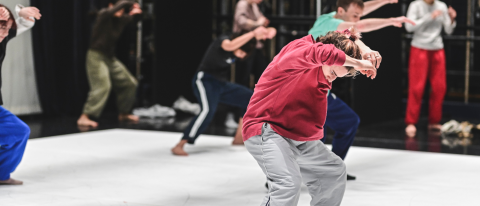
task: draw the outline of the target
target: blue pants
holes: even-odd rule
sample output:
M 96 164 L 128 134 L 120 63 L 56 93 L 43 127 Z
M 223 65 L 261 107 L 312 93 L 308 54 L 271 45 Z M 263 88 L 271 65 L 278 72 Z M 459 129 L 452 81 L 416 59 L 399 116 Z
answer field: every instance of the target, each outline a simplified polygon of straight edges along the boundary
M 26 145 L 28 138 L 29 140 L 30 131 L 29 127 L 21 120 L 17 117 L 7 110 L 0 106 L 0 180 L 6 180 L 10 178 L 10 174 L 14 171 L 19 164 L 22 159 Z
M 328 96 L 328 104 L 327 115 L 326 119 L 325 126 L 333 129 L 335 133 L 332 144 L 332 151 L 342 159 L 345 159 L 347 153 L 349 149 L 353 142 L 360 120 L 357 114 L 344 102 L 333 94 L 331 92 Z M 322 141 L 325 142 L 326 132 L 326 128 L 325 131 L 325 135 Z
M 240 108 L 243 111 L 242 118 L 246 110 L 251 97 L 253 95 L 253 91 L 246 87 L 241 85 L 218 80 L 210 74 L 199 71 L 194 77 L 192 81 L 193 91 L 202 109 L 199 115 L 196 116 L 190 123 L 188 127 L 184 130 L 183 140 L 188 140 L 188 143 L 193 144 L 198 136 L 205 131 L 207 127 L 213 118 L 218 104 L 221 103 Z

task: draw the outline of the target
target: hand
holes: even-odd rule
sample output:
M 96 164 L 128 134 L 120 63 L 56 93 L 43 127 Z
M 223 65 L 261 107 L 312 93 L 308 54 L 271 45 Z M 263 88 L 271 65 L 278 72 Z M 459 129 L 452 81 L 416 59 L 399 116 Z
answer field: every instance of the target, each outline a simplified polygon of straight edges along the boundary
M 260 26 L 265 26 L 266 22 L 267 24 L 270 22 L 267 23 L 268 20 L 266 17 L 263 16 L 259 18 L 256 22 L 257 25 Z
M 269 25 L 270 21 L 266 18 L 265 19 L 265 24 L 264 22 L 263 26 L 266 27 Z
M 392 22 L 392 24 L 393 26 L 401 28 L 402 27 L 402 23 L 408 23 L 414 25 L 415 25 L 415 22 L 412 20 L 404 16 L 400 16 L 402 17 L 391 18 Z
M 130 16 L 140 14 L 142 13 L 142 11 L 139 4 L 137 3 L 136 2 L 133 6 L 132 10 L 129 12 L 129 15 L 132 15 Z
M 452 21 L 452 25 L 455 20 L 457 16 L 457 12 L 450 6 L 448 9 L 448 13 Z
M 433 14 L 431 14 L 433 19 L 437 18 L 439 16 L 443 13 L 441 10 L 436 10 L 431 13 Z
M 267 39 L 271 39 L 275 37 L 277 32 L 275 28 L 271 27 L 269 27 L 268 29 L 267 27 L 267 32 L 266 37 Z
M 0 7 L 0 20 L 4 21 L 8 21 L 10 17 L 10 15 L 8 11 L 5 7 Z
M 35 7 L 25 7 L 21 9 L 19 13 L 19 16 L 22 17 L 27 20 L 34 22 L 34 20 L 29 17 L 32 17 L 38 20 L 40 19 L 42 15 L 40 13 L 39 9 Z
M 254 34 L 256 39 L 259 40 L 264 40 L 266 39 L 268 34 L 268 30 L 265 27 L 261 26 L 259 27 L 254 30 L 253 31 Z
M 370 51 L 362 52 L 362 58 L 371 62 L 374 67 L 378 69 L 382 60 L 382 56 L 377 51 L 369 50 Z
M 370 78 L 373 79 L 375 78 L 377 74 L 377 70 L 370 61 L 366 60 L 358 60 L 358 63 L 361 65 L 358 67 L 354 67 L 354 69 L 365 75 Z

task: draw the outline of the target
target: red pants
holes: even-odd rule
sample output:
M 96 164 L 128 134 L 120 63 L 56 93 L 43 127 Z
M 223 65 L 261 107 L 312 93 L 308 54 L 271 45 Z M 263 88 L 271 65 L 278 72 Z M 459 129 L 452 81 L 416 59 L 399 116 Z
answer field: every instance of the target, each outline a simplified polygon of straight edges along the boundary
M 407 108 L 405 122 L 407 124 L 415 124 L 418 122 L 425 85 L 428 77 L 431 87 L 431 91 L 429 103 L 429 124 L 438 124 L 442 117 L 442 106 L 446 90 L 446 66 L 445 53 L 443 49 L 434 51 L 420 49 L 412 46 L 410 51 L 409 72 L 409 86 Z

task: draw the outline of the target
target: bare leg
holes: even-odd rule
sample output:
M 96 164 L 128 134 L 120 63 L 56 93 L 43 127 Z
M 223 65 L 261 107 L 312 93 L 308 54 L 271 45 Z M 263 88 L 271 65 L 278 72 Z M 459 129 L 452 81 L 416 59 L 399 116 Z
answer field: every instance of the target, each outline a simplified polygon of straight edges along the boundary
M 171 149 L 171 150 L 174 155 L 183 156 L 188 156 L 188 153 L 183 150 L 184 146 L 187 142 L 187 140 L 181 140 L 176 146 Z
M 87 114 L 82 114 L 78 120 L 77 119 L 77 124 L 78 126 L 87 127 L 91 127 L 95 128 L 98 127 L 98 123 L 94 121 L 90 120 Z
M 407 125 L 407 126 L 405 130 L 407 136 L 410 137 L 414 137 L 416 134 L 417 129 L 416 128 L 414 124 L 411 124 Z
M 139 121 L 139 117 L 135 115 L 131 114 L 119 114 L 118 118 L 120 122 L 121 121 L 137 122 Z
M 233 141 L 232 144 L 233 145 L 244 145 L 242 133 L 243 122 L 243 118 L 239 118 L 237 130 Z

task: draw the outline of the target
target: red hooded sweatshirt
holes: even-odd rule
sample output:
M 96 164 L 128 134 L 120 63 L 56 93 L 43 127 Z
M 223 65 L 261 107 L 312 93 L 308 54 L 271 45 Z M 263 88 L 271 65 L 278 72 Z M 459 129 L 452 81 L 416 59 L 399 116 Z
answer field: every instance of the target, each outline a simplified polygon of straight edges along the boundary
M 265 70 L 255 87 L 254 93 L 251 99 L 244 117 L 242 132 L 244 141 L 248 140 L 251 136 L 261 135 L 261 128 L 263 123 L 269 123 L 274 131 L 280 135 L 287 138 L 298 141 L 312 141 L 321 139 L 324 135 L 323 129 L 327 112 L 327 94 L 329 89 L 331 89 L 331 84 L 326 79 L 322 70 L 322 65 L 336 65 L 340 66 L 344 64 L 346 59 L 345 53 L 331 44 L 316 43 L 311 34 L 300 39 L 292 41 L 281 50 Z

